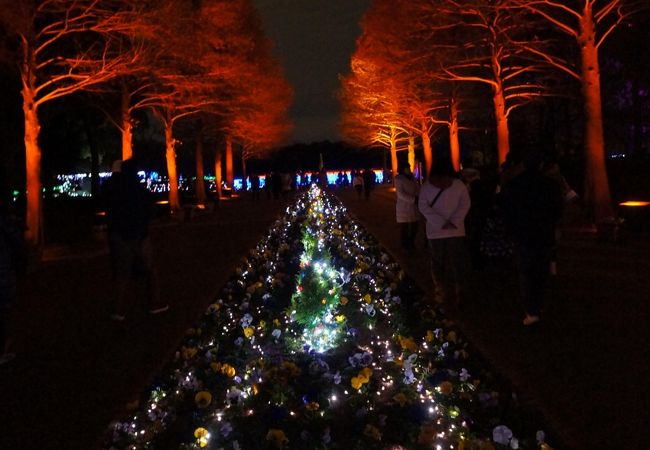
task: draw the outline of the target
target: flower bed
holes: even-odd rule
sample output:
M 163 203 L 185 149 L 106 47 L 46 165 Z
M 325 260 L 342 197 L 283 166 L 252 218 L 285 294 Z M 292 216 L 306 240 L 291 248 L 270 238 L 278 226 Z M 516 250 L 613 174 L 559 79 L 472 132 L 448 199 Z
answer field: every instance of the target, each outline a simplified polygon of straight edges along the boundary
M 536 419 L 518 405 L 516 398 L 446 319 L 431 307 L 419 302 L 423 296 L 379 244 L 352 220 L 339 202 L 315 187 L 301 196 L 248 256 L 195 328 L 189 330 L 174 358 L 144 394 L 140 405 L 132 415 L 111 425 L 108 448 L 115 449 L 439 449 L 550 448 L 534 424 Z

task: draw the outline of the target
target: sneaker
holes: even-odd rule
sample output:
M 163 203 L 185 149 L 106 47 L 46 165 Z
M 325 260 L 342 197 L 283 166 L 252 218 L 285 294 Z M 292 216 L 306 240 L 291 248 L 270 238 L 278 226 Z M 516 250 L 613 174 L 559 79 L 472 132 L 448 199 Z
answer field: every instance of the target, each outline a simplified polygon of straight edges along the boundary
M 526 316 L 523 320 L 523 325 L 525 326 L 529 326 L 537 324 L 540 320 L 540 316 L 530 315 L 526 315 Z
M 114 313 L 110 315 L 110 318 L 111 320 L 120 322 L 125 320 L 126 317 L 124 315 L 116 314 L 118 313 Z
M 158 308 L 148 310 L 150 314 L 154 315 L 163 313 L 169 310 L 169 305 L 166 305 L 164 306 Z
M 0 365 L 2 365 L 9 362 L 15 358 L 17 356 L 13 353 L 6 353 L 1 356 L 0 357 Z

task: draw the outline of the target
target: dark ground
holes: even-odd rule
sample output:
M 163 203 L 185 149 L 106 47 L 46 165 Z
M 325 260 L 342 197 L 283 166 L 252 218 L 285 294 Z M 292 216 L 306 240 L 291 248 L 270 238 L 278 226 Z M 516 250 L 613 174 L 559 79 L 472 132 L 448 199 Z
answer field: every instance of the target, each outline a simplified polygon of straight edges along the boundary
M 103 243 L 47 248 L 45 262 L 33 267 L 21 286 L 21 300 L 14 312 L 15 361 L 0 368 L 0 449 L 41 450 L 84 450 L 97 448 L 109 422 L 123 414 L 126 403 L 136 399 L 149 380 L 175 350 L 185 330 L 194 323 L 232 273 L 235 264 L 266 231 L 281 209 L 281 203 L 263 200 L 255 204 L 244 197 L 224 202 L 215 214 L 199 216 L 188 222 L 158 221 L 152 231 L 164 296 L 173 309 L 165 315 L 150 317 L 135 305 L 124 323 L 109 322 L 107 311 L 110 293 L 110 271 Z M 502 374 L 510 378 L 526 401 L 544 413 L 546 420 L 567 449 L 611 449 L 640 450 L 649 447 L 648 333 L 650 278 L 650 235 L 632 233 L 621 243 L 598 242 L 593 233 L 581 228 L 570 228 L 559 246 L 559 276 L 552 281 L 543 328 L 537 334 L 522 331 L 515 281 L 492 270 L 474 274 L 475 295 L 461 316 L 453 314 L 461 329 Z M 380 187 L 369 201 L 359 200 L 347 190 L 340 195 L 354 215 L 375 235 L 426 291 L 431 287 L 425 250 L 408 255 L 399 250 L 392 192 Z

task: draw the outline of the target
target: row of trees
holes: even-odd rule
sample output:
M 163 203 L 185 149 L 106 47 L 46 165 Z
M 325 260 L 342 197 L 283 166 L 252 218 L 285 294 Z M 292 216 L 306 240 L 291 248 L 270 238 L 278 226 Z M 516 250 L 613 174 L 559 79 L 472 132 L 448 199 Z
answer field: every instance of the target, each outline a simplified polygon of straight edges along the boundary
M 342 130 L 347 139 L 367 145 L 381 143 L 391 148 L 393 173 L 397 167 L 397 151 L 404 143 L 409 151 L 409 162 L 414 159 L 414 138 L 420 138 L 427 170 L 432 166 L 431 138 L 437 131 L 445 130 L 448 134 L 451 157 L 456 167 L 460 167 L 460 131 L 464 125 L 461 118 L 474 115 L 488 103 L 495 131 L 498 163 L 502 163 L 510 150 L 510 121 L 519 107 L 552 96 L 569 96 L 570 90 L 580 86 L 584 121 L 585 196 L 596 221 L 613 214 L 606 170 L 601 98 L 599 48 L 626 19 L 643 7 L 643 2 L 632 0 L 570 0 L 561 2 L 550 0 L 374 0 L 361 23 L 362 33 L 351 61 L 351 73 L 341 78 L 341 98 L 343 107 Z
M 169 201 L 173 212 L 180 208 L 175 146 L 175 124 L 191 128 L 196 136 L 197 201 L 205 201 L 203 178 L 203 142 L 220 135 L 226 146 L 215 151 L 215 170 L 220 184 L 222 153 L 226 153 L 227 182 L 233 183 L 232 149 L 234 141 L 242 147 L 244 159 L 268 150 L 283 140 L 290 127 L 286 114 L 292 94 L 278 63 L 271 55 L 271 43 L 264 35 L 259 17 L 248 0 L 206 0 L 187 2 L 171 0 L 39 0 L 19 2 L 0 0 L 0 22 L 3 32 L 2 59 L 17 69 L 22 85 L 27 202 L 26 237 L 29 243 L 36 245 L 42 240 L 42 196 L 40 130 L 39 110 L 44 104 L 84 91 L 105 110 L 122 134 L 122 160 L 133 156 L 134 115 L 141 110 L 152 111 L 164 127 L 167 172 L 170 184 Z

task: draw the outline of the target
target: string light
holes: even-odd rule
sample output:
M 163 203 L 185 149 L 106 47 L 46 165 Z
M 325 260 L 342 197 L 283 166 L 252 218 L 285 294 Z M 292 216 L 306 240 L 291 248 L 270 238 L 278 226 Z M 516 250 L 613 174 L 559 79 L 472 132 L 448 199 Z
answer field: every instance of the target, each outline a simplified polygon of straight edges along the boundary
M 235 278 L 224 289 L 223 295 L 205 313 L 205 320 L 184 343 L 185 352 L 177 352 L 176 369 L 166 377 L 165 388 L 157 387 L 152 390 L 144 413 L 137 413 L 129 422 L 115 425 L 116 446 L 120 448 L 147 446 L 174 418 L 186 398 L 193 398 L 196 391 L 216 385 L 219 389 L 211 389 L 213 401 L 193 416 L 200 437 L 188 436 L 187 447 L 244 448 L 232 441 L 232 430 L 244 417 L 259 416 L 260 408 L 281 408 L 289 415 L 285 426 L 299 426 L 312 414 L 326 420 L 337 420 L 336 415 L 327 414 L 327 408 L 342 408 L 350 404 L 366 405 L 355 414 L 376 421 L 399 402 L 421 408 L 428 422 L 422 422 L 420 433 L 423 440 L 427 424 L 435 422 L 435 448 L 451 449 L 469 433 L 466 412 L 461 412 L 458 394 L 475 395 L 472 380 L 467 371 L 445 369 L 444 380 L 452 379 L 451 387 L 428 380 L 438 361 L 450 366 L 455 363 L 450 356 L 464 349 L 445 340 L 448 333 L 440 327 L 428 331 L 427 337 L 402 336 L 398 333 L 400 302 L 396 294 L 402 271 L 388 256 L 371 245 L 363 230 L 350 220 L 346 210 L 330 196 L 313 187 L 286 210 L 285 216 L 274 224 L 269 233 L 242 262 Z M 277 282 L 290 283 L 292 273 L 283 273 L 290 264 L 297 265 L 296 284 L 285 286 L 293 294 L 286 314 L 270 308 L 265 303 L 279 301 L 274 290 Z M 285 385 L 298 400 L 303 390 L 317 384 L 321 401 L 306 394 L 302 406 L 281 392 Z M 337 354 L 350 344 L 359 352 L 347 357 Z M 303 249 L 300 255 L 290 256 L 298 239 Z M 281 443 L 285 432 L 276 429 L 272 436 Z M 407 448 L 412 443 L 404 442 L 386 448 Z M 237 360 L 225 362 L 224 358 L 235 353 Z M 329 367 L 335 362 L 346 361 L 341 367 Z M 127 426 L 131 433 L 120 433 Z M 304 305 L 312 307 L 306 315 Z M 323 431 L 328 440 L 334 438 Z

